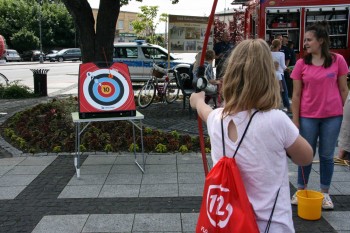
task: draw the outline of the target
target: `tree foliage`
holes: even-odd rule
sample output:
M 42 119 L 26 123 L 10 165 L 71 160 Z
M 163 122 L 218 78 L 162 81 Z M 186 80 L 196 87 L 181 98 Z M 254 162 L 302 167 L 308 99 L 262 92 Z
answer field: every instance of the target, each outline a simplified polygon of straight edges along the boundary
M 19 47 L 20 34 L 25 35 L 31 39 L 30 33 L 26 33 L 26 30 L 33 33 L 35 36 L 26 43 L 22 44 L 19 52 L 24 49 L 37 49 L 35 41 L 40 38 L 39 31 L 39 10 L 41 10 L 42 41 L 44 50 L 54 48 L 75 47 L 76 37 L 80 38 L 77 45 L 82 49 L 82 62 L 102 61 L 111 62 L 113 57 L 113 46 L 115 34 L 116 22 L 119 16 L 120 6 L 129 4 L 129 0 L 100 0 L 99 12 L 96 21 L 96 29 L 91 7 L 87 0 L 0 0 L 0 33 L 5 37 L 8 47 L 16 49 L 15 45 Z M 169 0 L 175 5 L 180 0 Z M 141 2 L 143 0 L 134 0 Z M 10 38 L 14 39 L 13 43 Z
M 19 51 L 24 51 L 28 49 L 28 47 L 31 48 L 38 48 L 40 43 L 39 39 L 33 32 L 28 30 L 29 29 L 22 27 L 18 32 L 14 33 L 10 40 L 15 49 Z
M 141 9 L 141 13 L 137 15 L 137 20 L 133 21 L 132 23 L 134 30 L 138 36 L 139 37 L 149 37 L 151 43 L 155 43 L 155 36 L 154 36 L 157 25 L 154 21 L 157 15 L 158 11 L 158 6 L 141 6 L 140 9 Z
M 63 4 L 57 0 L 56 1 L 42 0 L 42 4 L 41 6 L 37 0 L 0 0 L 0 33 L 4 36 L 9 47 L 16 49 L 20 52 L 31 49 L 38 49 L 39 45 L 35 41 L 39 40 L 40 36 L 39 31 L 39 18 L 41 13 L 42 38 L 43 48 L 46 49 L 68 47 L 74 46 L 75 33 L 72 18 Z M 20 39 L 18 35 L 24 35 L 31 39 L 20 44 L 18 43 Z M 12 41 L 13 38 L 16 41 Z
M 80 36 L 80 46 L 82 53 L 82 57 L 83 63 L 90 62 L 103 61 L 108 65 L 113 59 L 113 46 L 116 28 L 116 22 L 118 18 L 121 6 L 129 4 L 129 0 L 100 0 L 98 15 L 96 21 L 96 31 L 95 28 L 95 21 L 93 17 L 92 10 L 87 0 L 62 0 L 73 17 L 75 24 Z M 178 3 L 179 0 L 169 0 L 174 4 Z M 135 0 L 141 2 L 143 0 Z

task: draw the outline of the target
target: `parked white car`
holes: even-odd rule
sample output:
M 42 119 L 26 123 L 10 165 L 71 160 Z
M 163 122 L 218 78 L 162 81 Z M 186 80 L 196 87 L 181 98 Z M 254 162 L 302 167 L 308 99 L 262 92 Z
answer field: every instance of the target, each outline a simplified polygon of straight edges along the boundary
M 168 55 L 168 51 L 162 47 L 152 44 L 147 43 L 142 40 L 138 40 L 134 42 L 122 43 L 118 43 L 114 44 L 113 62 L 122 62 L 128 65 L 131 77 L 131 81 L 135 82 L 148 80 L 150 78 L 151 70 L 153 66 L 153 62 L 158 63 L 164 63 L 164 67 L 167 67 Z M 188 74 L 190 66 L 193 62 L 189 60 L 183 60 L 178 58 L 173 54 L 169 53 L 170 63 L 170 67 L 172 68 L 176 67 L 177 71 L 181 74 L 184 73 Z
M 8 49 L 7 48 L 3 57 L 4 57 L 4 58 L 7 62 L 14 61 L 20 61 L 22 60 L 19 54 L 16 50 Z

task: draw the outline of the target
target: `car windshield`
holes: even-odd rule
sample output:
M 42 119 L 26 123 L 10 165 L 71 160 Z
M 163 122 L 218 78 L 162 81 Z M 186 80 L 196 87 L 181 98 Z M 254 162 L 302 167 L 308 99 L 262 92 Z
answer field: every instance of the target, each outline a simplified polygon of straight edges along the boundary
M 62 50 L 58 52 L 56 53 L 60 55 L 61 55 L 65 53 L 67 50 Z
M 8 51 L 8 54 L 17 55 L 18 54 L 17 51 Z
M 167 50 L 160 46 L 154 46 L 156 47 L 163 51 L 165 54 L 168 54 L 168 50 Z M 172 59 L 178 59 L 176 55 L 172 53 L 170 53 L 171 60 Z

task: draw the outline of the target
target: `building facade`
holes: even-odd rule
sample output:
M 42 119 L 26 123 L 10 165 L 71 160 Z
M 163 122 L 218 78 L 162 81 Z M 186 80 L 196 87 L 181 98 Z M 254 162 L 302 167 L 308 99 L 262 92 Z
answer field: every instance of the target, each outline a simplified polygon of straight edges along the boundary
M 116 43 L 119 42 L 127 42 L 134 41 L 137 37 L 137 36 L 133 29 L 132 22 L 137 19 L 137 14 L 139 13 L 132 12 L 120 11 L 116 25 L 116 30 L 114 42 Z M 94 18 L 95 20 L 95 25 L 96 27 L 96 22 L 98 11 L 98 9 L 92 9 Z

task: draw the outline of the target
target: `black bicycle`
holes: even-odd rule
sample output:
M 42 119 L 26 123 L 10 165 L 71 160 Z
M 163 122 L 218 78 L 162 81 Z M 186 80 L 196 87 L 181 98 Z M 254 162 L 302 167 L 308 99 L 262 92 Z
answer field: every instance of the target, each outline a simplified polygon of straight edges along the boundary
M 9 82 L 8 78 L 4 75 L 5 74 L 0 73 L 0 86 L 8 86 Z

